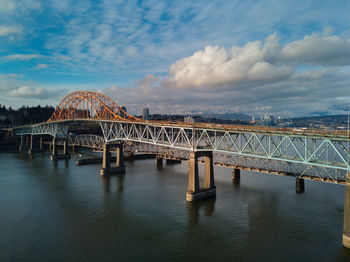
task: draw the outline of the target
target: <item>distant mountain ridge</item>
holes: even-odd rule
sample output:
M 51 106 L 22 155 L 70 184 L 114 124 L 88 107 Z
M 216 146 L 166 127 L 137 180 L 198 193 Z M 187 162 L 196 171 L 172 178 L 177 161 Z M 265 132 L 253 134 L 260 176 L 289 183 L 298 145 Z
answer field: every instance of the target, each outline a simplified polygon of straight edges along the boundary
M 251 116 L 247 115 L 248 114 L 238 113 L 204 113 L 199 115 L 202 117 L 207 118 L 213 118 L 225 120 L 236 120 L 247 121 L 251 120 Z

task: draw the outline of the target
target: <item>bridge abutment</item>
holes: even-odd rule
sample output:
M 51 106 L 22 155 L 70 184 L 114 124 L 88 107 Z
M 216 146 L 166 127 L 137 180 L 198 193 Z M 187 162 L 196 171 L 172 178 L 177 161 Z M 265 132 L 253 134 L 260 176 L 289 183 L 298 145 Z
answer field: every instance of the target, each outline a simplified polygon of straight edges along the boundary
M 342 242 L 343 246 L 350 249 L 350 173 L 349 171 L 346 175 L 345 193 L 344 210 L 344 222 L 343 231 Z
M 296 193 L 301 193 L 305 191 L 304 179 L 297 177 L 296 180 L 296 188 L 295 186 Z
M 186 201 L 194 201 L 211 197 L 214 197 L 216 194 L 216 189 L 214 179 L 213 157 L 211 151 L 204 152 L 191 152 L 190 157 L 188 169 L 188 190 L 186 194 Z M 199 181 L 198 162 L 198 158 L 205 156 L 204 181 L 204 187 L 200 189 Z
M 103 156 L 102 167 L 100 171 L 100 175 L 105 175 L 120 174 L 125 173 L 125 168 L 123 156 L 123 146 L 120 142 L 117 146 L 116 167 L 111 167 L 111 160 L 110 145 L 108 144 L 104 144 L 103 151 Z
M 239 185 L 240 183 L 240 174 L 241 170 L 236 168 L 235 168 L 233 169 L 232 170 L 232 180 L 234 184 Z

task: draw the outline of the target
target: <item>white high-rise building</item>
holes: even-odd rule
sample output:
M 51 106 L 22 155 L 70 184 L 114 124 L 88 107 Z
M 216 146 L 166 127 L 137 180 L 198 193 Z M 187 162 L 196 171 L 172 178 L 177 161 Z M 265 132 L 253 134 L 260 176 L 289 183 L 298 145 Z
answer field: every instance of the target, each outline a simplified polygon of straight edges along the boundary
M 143 108 L 143 120 L 149 120 L 149 108 Z

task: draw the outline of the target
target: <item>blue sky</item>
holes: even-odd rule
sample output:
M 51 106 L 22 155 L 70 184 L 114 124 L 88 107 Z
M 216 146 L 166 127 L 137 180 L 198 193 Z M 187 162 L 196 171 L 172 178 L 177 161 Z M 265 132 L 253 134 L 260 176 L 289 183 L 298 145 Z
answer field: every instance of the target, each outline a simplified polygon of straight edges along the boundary
M 57 0 L 48 1 L 30 0 L 0 0 L 0 103 L 14 107 L 24 105 L 49 104 L 56 105 L 69 92 L 77 90 L 89 90 L 100 91 L 110 96 L 119 104 L 127 106 L 130 112 L 139 113 L 145 105 L 154 113 L 223 112 L 240 112 L 257 115 L 262 114 L 272 114 L 286 116 L 312 115 L 316 112 L 345 113 L 334 109 L 350 103 L 350 76 L 349 72 L 350 58 L 350 1 L 175 1 L 101 1 Z

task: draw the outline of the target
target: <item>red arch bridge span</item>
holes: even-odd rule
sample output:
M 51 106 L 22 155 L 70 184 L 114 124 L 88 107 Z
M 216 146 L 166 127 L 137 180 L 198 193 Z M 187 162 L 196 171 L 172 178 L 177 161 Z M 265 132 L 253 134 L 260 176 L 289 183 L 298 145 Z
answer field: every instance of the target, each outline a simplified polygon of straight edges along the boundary
M 94 141 L 95 145 L 84 145 L 103 151 L 102 175 L 126 171 L 122 159 L 123 144 L 124 150 L 157 153 L 157 161 L 159 165 L 161 158 L 180 160 L 187 160 L 189 164 L 187 200 L 192 201 L 215 195 L 214 170 L 213 165 L 227 166 L 233 169 L 232 174 L 234 181 L 239 181 L 240 169 L 279 175 L 296 176 L 296 192 L 304 192 L 304 179 L 309 179 L 338 184 L 346 184 L 347 188 L 346 193 L 344 234 L 343 245 L 350 247 L 350 167 L 349 163 L 350 153 L 349 148 L 350 140 L 349 133 L 344 131 L 298 130 L 286 128 L 209 124 L 201 123 L 189 124 L 181 122 L 143 121 L 127 113 L 126 109 L 118 105 L 105 95 L 95 92 L 78 91 L 68 95 L 61 101 L 53 115 L 47 122 L 14 128 L 15 134 L 21 136 L 21 148 L 25 147 L 25 141 L 24 136 L 30 136 L 32 141 L 34 136 L 51 135 L 54 147 L 57 140 L 64 140 L 67 148 L 72 142 L 69 135 L 72 130 L 78 130 L 85 135 L 91 135 L 92 127 L 99 130 L 99 138 Z M 116 144 L 117 158 L 116 167 L 111 168 L 110 157 L 110 150 L 111 144 Z M 200 187 L 198 172 L 198 165 L 201 161 L 205 164 L 204 185 Z M 33 142 L 27 142 L 27 146 L 32 147 Z

